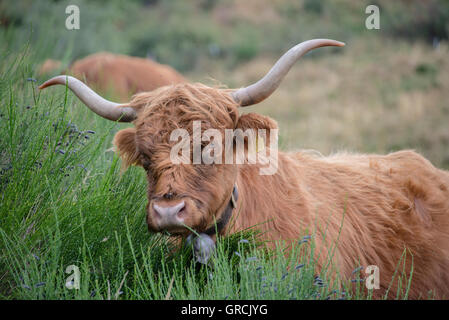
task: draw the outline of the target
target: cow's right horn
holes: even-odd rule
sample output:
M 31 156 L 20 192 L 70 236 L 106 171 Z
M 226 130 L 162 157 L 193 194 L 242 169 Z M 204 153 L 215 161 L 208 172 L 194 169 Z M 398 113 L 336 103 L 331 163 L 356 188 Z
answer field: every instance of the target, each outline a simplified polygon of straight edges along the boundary
M 241 106 L 248 106 L 256 104 L 262 101 L 271 95 L 277 88 L 282 80 L 296 61 L 307 52 L 313 49 L 325 46 L 338 46 L 340 47 L 346 45 L 343 43 L 338 41 L 327 39 L 315 39 L 311 40 L 305 41 L 292 48 L 283 55 L 263 78 L 257 82 L 247 87 L 236 90 L 232 94 L 233 99 Z
M 41 90 L 47 87 L 58 84 L 63 85 L 67 85 L 84 104 L 94 112 L 102 117 L 113 121 L 126 122 L 130 122 L 136 119 L 137 115 L 136 111 L 132 108 L 121 104 L 109 101 L 101 97 L 81 81 L 73 77 L 65 75 L 61 75 L 50 79 L 43 83 L 39 88 Z

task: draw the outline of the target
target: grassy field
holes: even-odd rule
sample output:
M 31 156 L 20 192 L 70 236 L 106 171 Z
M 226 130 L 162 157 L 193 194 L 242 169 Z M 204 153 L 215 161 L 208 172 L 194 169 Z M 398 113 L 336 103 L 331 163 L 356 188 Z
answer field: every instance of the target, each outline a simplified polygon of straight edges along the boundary
M 320 49 L 307 56 L 296 65 L 273 96 L 262 104 L 245 109 L 268 115 L 277 120 L 280 128 L 280 145 L 283 150 L 314 149 L 325 155 L 341 150 L 385 153 L 406 148 L 416 149 L 439 167 L 449 168 L 449 74 L 448 45 L 443 31 L 436 34 L 438 45 L 423 31 L 429 22 L 422 9 L 416 33 L 404 32 L 411 17 L 394 15 L 405 8 L 387 1 L 377 1 L 386 12 L 381 30 L 367 31 L 364 26 L 366 2 L 340 1 L 199 1 L 188 2 L 137 1 L 128 3 L 114 2 L 105 7 L 102 2 L 70 1 L 80 6 L 82 18 L 80 31 L 69 31 L 64 28 L 66 2 L 45 3 L 28 1 L 0 2 L 0 147 L 0 299 L 370 299 L 358 289 L 354 294 L 328 281 L 331 267 L 315 275 L 313 238 L 300 239 L 287 258 L 283 253 L 281 243 L 275 252 L 261 247 L 256 228 L 220 240 L 211 267 L 194 264 L 190 249 L 176 251 L 167 236 L 149 234 L 145 223 L 146 183 L 143 170 L 134 167 L 121 174 L 120 161 L 111 148 L 112 135 L 127 125 L 109 122 L 86 110 L 73 94 L 60 87 L 42 93 L 36 87 L 43 81 L 36 73 L 39 65 L 47 58 L 59 59 L 66 63 L 97 51 L 108 51 L 143 56 L 149 55 L 158 61 L 174 66 L 191 80 L 212 84 L 217 80 L 230 87 L 244 86 L 260 78 L 287 48 L 308 38 L 328 37 L 347 42 L 346 48 Z M 66 287 L 67 269 L 72 264 L 80 269 L 80 290 L 71 290 Z M 359 265 L 354 267 L 353 279 L 339 279 L 349 285 L 361 286 Z M 422 2 L 416 1 L 407 11 L 414 15 Z M 407 288 L 405 284 L 396 297 L 407 298 Z M 437 1 L 430 3 L 442 6 L 444 15 L 448 7 Z

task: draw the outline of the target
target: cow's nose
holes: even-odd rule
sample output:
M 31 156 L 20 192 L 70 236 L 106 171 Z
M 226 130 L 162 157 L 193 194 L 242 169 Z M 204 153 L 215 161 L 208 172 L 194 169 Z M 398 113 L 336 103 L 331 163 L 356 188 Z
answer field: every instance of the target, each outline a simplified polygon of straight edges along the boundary
M 173 206 L 163 207 L 156 204 L 153 205 L 153 207 L 155 211 L 159 216 L 168 218 L 176 216 L 179 212 L 185 208 L 185 202 L 183 201 Z

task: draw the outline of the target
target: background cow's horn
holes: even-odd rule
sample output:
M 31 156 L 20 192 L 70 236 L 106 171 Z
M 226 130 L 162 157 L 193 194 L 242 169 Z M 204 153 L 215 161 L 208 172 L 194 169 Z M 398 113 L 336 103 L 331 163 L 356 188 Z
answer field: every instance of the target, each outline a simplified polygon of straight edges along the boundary
M 58 84 L 63 85 L 67 85 L 84 104 L 94 112 L 102 117 L 113 121 L 130 122 L 137 118 L 136 112 L 133 108 L 124 106 L 120 104 L 109 101 L 101 97 L 81 81 L 71 76 L 61 75 L 50 79 L 42 84 L 38 89 L 43 89 L 50 86 Z
M 313 49 L 325 46 L 338 46 L 340 47 L 346 45 L 342 42 L 328 39 L 314 39 L 312 40 L 305 41 L 293 47 L 282 56 L 265 76 L 257 82 L 247 87 L 236 90 L 232 94 L 233 99 L 241 106 L 248 106 L 259 103 L 271 95 L 277 88 L 282 80 L 297 60 L 307 52 Z

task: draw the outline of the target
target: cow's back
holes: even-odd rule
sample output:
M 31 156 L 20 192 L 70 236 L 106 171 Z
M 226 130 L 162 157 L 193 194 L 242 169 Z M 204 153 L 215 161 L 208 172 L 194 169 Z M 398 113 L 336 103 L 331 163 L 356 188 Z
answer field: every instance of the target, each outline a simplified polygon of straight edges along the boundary
M 338 235 L 338 254 L 336 258 L 341 272 L 347 276 L 351 275 L 352 270 L 360 263 L 365 266 L 376 265 L 380 268 L 382 292 L 388 288 L 392 276 L 398 267 L 401 272 L 404 263 L 406 272 L 410 272 L 413 261 L 413 285 L 409 294 L 410 299 L 425 295 L 432 288 L 437 289 L 437 295 L 449 298 L 449 277 L 445 274 L 449 264 L 449 173 L 436 168 L 427 160 L 413 151 L 401 151 L 384 156 L 340 154 L 329 157 L 319 157 L 301 154 L 293 155 L 298 160 L 302 184 L 307 192 L 308 199 L 321 225 L 326 225 L 329 235 Z M 390 290 L 391 294 L 396 295 L 397 277 Z M 329 241 L 318 240 L 321 246 L 329 246 Z M 323 228 L 318 234 L 327 232 Z
M 131 94 L 142 92 L 151 91 L 162 86 L 183 82 L 186 80 L 171 67 L 144 58 L 113 54 L 106 52 L 100 52 L 76 61 L 70 68 L 70 72 L 76 77 L 82 80 L 85 80 L 96 89 L 103 92 L 113 91 L 117 97 L 124 101 L 128 100 Z

